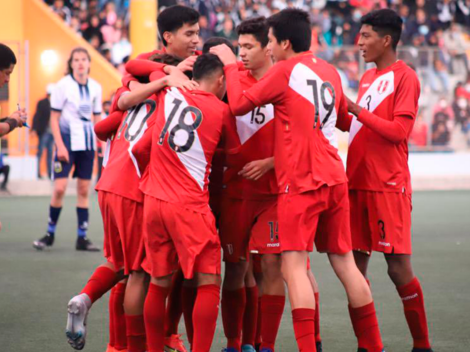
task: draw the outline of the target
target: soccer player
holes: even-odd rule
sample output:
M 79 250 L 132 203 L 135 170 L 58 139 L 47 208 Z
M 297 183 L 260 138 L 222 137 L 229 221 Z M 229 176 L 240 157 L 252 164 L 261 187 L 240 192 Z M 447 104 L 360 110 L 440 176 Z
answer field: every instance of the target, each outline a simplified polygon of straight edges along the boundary
M 7 46 L 0 43 L 0 88 L 9 82 L 11 75 L 17 62 L 16 57 L 12 50 Z M 23 108 L 22 110 L 13 112 L 10 116 L 0 119 L 0 137 L 5 135 L 9 133 L 18 127 L 22 127 L 25 122 L 26 122 L 27 118 L 26 112 Z
M 224 46 L 211 49 L 224 63 L 228 86 L 229 105 L 234 115 L 243 115 L 257 107 L 272 103 L 274 107 L 275 132 L 274 153 L 275 168 L 280 195 L 278 201 L 279 238 L 282 251 L 282 273 L 287 285 L 291 304 L 295 336 L 300 352 L 316 351 L 315 336 L 315 300 L 314 293 L 307 271 L 308 252 L 313 250 L 314 241 L 318 251 L 327 253 L 333 269 L 345 288 L 348 297 L 350 314 L 357 340 L 359 351 L 380 352 L 383 348 L 372 296 L 366 281 L 355 265 L 352 251 L 349 222 L 349 208 L 346 173 L 338 155 L 333 131 L 338 115 L 348 114 L 338 72 L 330 65 L 314 56 L 309 50 L 311 39 L 310 21 L 307 13 L 297 9 L 286 9 L 269 18 L 269 47 L 276 63 L 260 81 L 247 90 L 242 90 L 235 57 Z
M 206 352 L 210 350 L 217 320 L 220 289 L 220 242 L 216 231 L 214 218 L 208 205 L 208 177 L 212 157 L 221 138 L 225 141 L 224 145 L 230 150 L 238 146 L 239 142 L 228 107 L 219 100 L 225 95 L 225 80 L 223 74 L 223 65 L 215 55 L 205 54 L 198 57 L 193 67 L 193 79 L 199 83 L 199 88 L 189 93 L 174 89 L 160 93 L 158 113 L 154 128 L 148 173 L 140 185 L 145 194 L 144 211 L 144 239 L 148 265 L 152 277 L 144 308 L 144 313 L 149 352 L 162 352 L 164 345 L 164 328 L 165 302 L 173 273 L 178 267 L 178 260 L 186 279 L 197 278 L 198 288 L 193 313 L 194 334 L 192 346 L 192 352 Z
M 86 317 L 93 303 L 125 276 L 130 276 L 125 291 L 124 309 L 127 332 L 127 351 L 132 352 L 144 352 L 146 348 L 143 314 L 143 305 L 145 297 L 145 275 L 141 268 L 141 264 L 144 257 L 142 236 L 143 194 L 139 189 L 141 170 L 132 149 L 143 136 L 146 130 L 152 126 L 155 119 L 157 103 L 155 93 L 166 86 L 193 87 L 195 83 L 172 76 L 166 76 L 156 81 L 138 87 L 130 93 L 127 88 L 118 90 L 116 99 L 119 110 L 113 107 L 114 113 L 94 127 L 99 139 L 106 141 L 114 137 L 104 161 L 104 170 L 101 178 L 97 185 L 100 206 L 103 218 L 105 238 L 105 255 L 107 263 L 97 268 L 80 294 L 71 299 L 68 305 L 67 337 L 71 346 L 76 349 L 84 348 L 86 336 Z M 118 350 L 125 346 L 114 346 Z M 110 324 L 118 323 L 115 318 Z
M 273 157 L 274 107 L 271 104 L 257 108 L 245 115 L 236 117 L 237 130 L 242 144 L 240 151 L 236 156 L 236 166 L 226 169 L 224 190 L 222 196 L 219 230 L 225 261 L 225 273 L 222 292 L 222 316 L 225 334 L 227 339 L 227 352 L 238 351 L 250 352 L 254 350 L 258 310 L 258 289 L 249 265 L 250 254 L 249 245 L 251 237 L 259 237 L 258 242 L 264 242 L 256 250 L 265 255 L 262 260 L 265 276 L 264 285 L 269 287 L 265 287 L 264 304 L 270 311 L 262 316 L 270 320 L 263 320 L 261 325 L 268 329 L 262 330 L 270 336 L 261 336 L 266 343 L 261 347 L 266 347 L 268 340 L 273 346 L 276 337 L 284 306 L 284 284 L 280 271 L 273 270 L 276 264 L 270 256 L 274 253 L 279 253 L 279 243 L 277 239 L 277 217 L 276 208 L 278 191 L 274 169 Z M 245 70 L 240 73 L 243 88 L 247 89 L 259 80 L 272 66 L 271 54 L 267 48 L 268 40 L 268 26 L 264 16 L 244 21 L 237 27 L 240 55 Z
M 94 246 L 87 237 L 89 214 L 88 208 L 89 202 L 89 191 L 95 155 L 95 139 L 93 129 L 93 121 L 100 121 L 102 92 L 101 86 L 94 80 L 89 78 L 91 58 L 86 49 L 78 47 L 73 50 L 68 61 L 68 74 L 57 83 L 51 95 L 51 128 L 56 148 L 56 154 L 54 164 L 54 188 L 49 210 L 49 218 L 47 231 L 45 236 L 33 242 L 33 247 L 39 250 L 53 246 L 56 228 L 62 208 L 63 201 L 71 169 L 74 167 L 73 177 L 77 178 L 77 217 L 78 221 L 76 250 L 87 251 L 99 251 L 98 247 Z
M 413 352 L 431 352 L 422 288 L 413 271 L 411 263 L 411 185 L 408 164 L 408 140 L 417 115 L 420 92 L 420 84 L 416 73 L 402 61 L 397 61 L 396 47 L 400 39 L 403 21 L 393 10 L 385 9 L 371 12 L 363 17 L 358 44 L 366 63 L 375 63 L 376 67 L 365 72 L 360 82 L 359 88 L 358 105 L 348 100 L 348 110 L 355 115 L 350 128 L 350 136 L 347 163 L 347 172 L 349 183 L 351 226 L 354 254 L 357 266 L 366 278 L 369 260 L 373 251 L 382 252 L 388 265 L 388 273 L 402 300 L 406 319 L 413 339 Z

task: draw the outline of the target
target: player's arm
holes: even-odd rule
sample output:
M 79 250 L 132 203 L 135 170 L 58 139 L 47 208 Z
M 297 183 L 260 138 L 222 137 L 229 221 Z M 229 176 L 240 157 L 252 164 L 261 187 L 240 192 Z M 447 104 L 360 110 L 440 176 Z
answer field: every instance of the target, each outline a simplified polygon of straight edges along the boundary
M 123 111 L 127 110 L 131 107 L 141 103 L 151 95 L 166 87 L 176 87 L 182 89 L 183 91 L 195 89 L 198 85 L 197 82 L 189 80 L 185 75 L 181 76 L 175 73 L 167 76 L 165 74 L 162 78 L 158 73 L 157 75 L 151 74 L 150 76 L 151 82 L 139 85 L 136 89 L 130 91 L 129 93 L 121 95 L 118 102 L 118 108 Z
M 144 133 L 138 142 L 134 145 L 132 149 L 132 153 L 136 159 L 142 176 L 150 161 L 151 150 L 152 142 L 153 131 L 155 126 L 153 123 Z
M 349 132 L 352 121 L 352 117 L 349 113 L 348 111 L 348 107 L 346 99 L 347 99 L 343 92 L 341 99 L 338 112 L 336 124 L 336 128 L 337 128 L 343 132 Z
M 122 116 L 123 112 L 118 110 L 110 114 L 107 118 L 102 120 L 96 124 L 95 123 L 94 130 L 96 135 L 101 141 L 105 141 L 111 138 L 117 131 L 122 121 Z
M 19 111 L 15 111 L 10 117 L 7 117 L 0 119 L 0 137 L 5 135 L 9 133 L 18 127 L 22 127 L 25 122 L 26 122 L 27 118 L 26 111 L 23 109 Z
M 57 150 L 57 157 L 60 161 L 69 162 L 69 154 L 67 149 L 64 143 L 61 135 L 59 122 L 61 117 L 61 112 L 52 110 L 51 112 L 50 123 L 51 130 Z

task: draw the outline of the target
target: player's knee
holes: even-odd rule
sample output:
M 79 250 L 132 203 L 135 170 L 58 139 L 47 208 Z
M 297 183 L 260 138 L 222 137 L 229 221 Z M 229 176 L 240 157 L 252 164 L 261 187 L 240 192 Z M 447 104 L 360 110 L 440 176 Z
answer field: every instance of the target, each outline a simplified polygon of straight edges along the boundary
M 266 255 L 262 257 L 262 268 L 263 276 L 268 280 L 273 280 L 278 278 L 282 276 L 281 269 L 281 261 L 280 257 L 276 256 L 272 256 Z
M 66 190 L 66 186 L 60 185 L 56 185 L 54 188 L 54 192 L 53 194 L 54 198 L 58 199 L 62 199 L 65 195 Z
M 229 277 L 239 277 L 244 278 L 248 270 L 249 264 L 247 261 L 240 261 L 236 263 L 226 262 L 225 265 L 225 275 Z

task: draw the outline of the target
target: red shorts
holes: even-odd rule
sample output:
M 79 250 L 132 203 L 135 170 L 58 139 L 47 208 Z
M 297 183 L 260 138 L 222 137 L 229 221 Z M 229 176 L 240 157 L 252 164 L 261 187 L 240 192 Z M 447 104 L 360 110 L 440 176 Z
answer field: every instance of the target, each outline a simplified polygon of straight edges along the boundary
M 348 191 L 347 184 L 344 183 L 330 187 L 325 185 L 316 190 L 294 195 L 288 194 L 281 194 L 278 200 L 279 237 L 282 251 L 312 251 L 314 241 L 317 251 L 338 254 L 343 254 L 352 250 L 351 236 L 350 232 Z
M 249 248 L 252 253 L 263 254 L 280 254 L 281 252 L 278 230 L 279 227 L 277 219 L 277 199 L 262 213 L 258 217 L 257 222 L 252 226 Z
M 98 199 L 104 226 L 104 254 L 108 261 L 114 265 L 117 270 L 123 268 L 126 275 L 133 271 L 138 271 L 142 269 L 141 265 L 145 256 L 142 233 L 143 215 L 143 205 L 135 201 L 109 192 L 98 191 Z
M 220 243 L 215 226 L 215 219 L 211 213 L 205 214 L 199 213 L 146 195 L 144 203 L 144 240 L 146 252 L 146 268 L 153 278 L 166 276 L 177 270 L 180 265 L 186 279 L 191 279 L 195 273 L 220 274 L 221 270 L 221 252 Z
M 349 190 L 351 213 L 351 228 L 353 249 L 371 254 L 372 250 L 389 254 L 412 254 L 411 235 L 411 195 L 404 193 L 380 192 L 356 190 Z
M 277 197 L 267 200 L 247 200 L 224 197 L 222 200 L 222 211 L 219 226 L 219 234 L 222 244 L 224 261 L 233 262 L 235 263 L 249 258 L 249 246 L 252 235 L 259 234 L 264 232 L 269 236 L 270 225 L 273 229 L 273 243 L 278 243 L 276 233 L 276 216 L 274 210 L 276 207 Z

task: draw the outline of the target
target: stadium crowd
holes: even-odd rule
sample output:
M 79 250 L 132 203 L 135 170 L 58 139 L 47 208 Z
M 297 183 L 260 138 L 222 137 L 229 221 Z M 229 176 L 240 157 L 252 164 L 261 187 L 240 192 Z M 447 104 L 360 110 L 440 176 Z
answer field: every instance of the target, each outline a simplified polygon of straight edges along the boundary
M 470 147 L 470 80 L 466 79 L 470 71 L 470 65 L 467 54 L 470 47 L 469 37 L 470 25 L 470 0 L 438 0 L 434 1 L 416 0 L 208 0 L 164 0 L 158 2 L 160 10 L 177 3 L 193 7 L 201 13 L 200 24 L 201 47 L 208 38 L 215 36 L 227 38 L 236 45 L 236 26 L 245 19 L 257 16 L 269 16 L 285 8 L 294 7 L 302 8 L 310 13 L 313 25 L 311 49 L 320 57 L 336 65 L 346 89 L 357 90 L 360 77 L 365 68 L 355 45 L 357 40 L 361 17 L 371 10 L 388 7 L 397 11 L 405 22 L 399 57 L 416 69 L 420 76 L 425 96 L 431 98 L 420 100 L 422 124 L 417 123 L 413 133 L 412 146 L 418 148 L 451 146 L 460 149 Z M 125 64 L 133 51 L 129 38 L 129 0 L 44 0 L 49 6 L 110 62 L 123 73 Z M 434 106 L 435 100 L 440 102 Z

